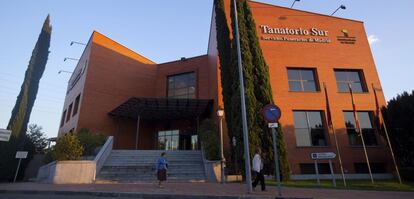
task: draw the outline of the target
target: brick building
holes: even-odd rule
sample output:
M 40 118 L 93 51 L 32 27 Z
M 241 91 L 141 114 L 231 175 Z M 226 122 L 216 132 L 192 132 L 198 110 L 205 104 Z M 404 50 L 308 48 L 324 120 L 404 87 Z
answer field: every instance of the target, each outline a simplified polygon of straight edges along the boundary
M 355 131 L 351 99 L 347 85 L 352 84 L 361 127 L 364 133 L 369 155 L 374 173 L 390 173 L 392 167 L 385 141 L 379 136 L 374 120 L 376 107 L 373 87 L 381 89 L 381 85 L 362 22 L 250 1 L 249 3 L 254 17 L 260 45 L 269 68 L 270 78 L 274 100 L 284 113 L 281 121 L 290 164 L 293 174 L 311 174 L 313 170 L 313 162 L 310 158 L 311 152 L 336 152 L 334 139 L 326 124 L 326 104 L 323 84 L 326 84 L 334 123 L 346 173 L 352 174 L 367 173 L 363 149 Z M 221 91 L 220 72 L 217 49 L 215 21 L 215 14 L 213 9 L 208 50 L 206 55 L 182 59 L 165 63 L 156 63 L 97 32 L 93 33 L 69 82 L 60 126 L 59 135 L 84 128 L 114 136 L 114 147 L 121 149 L 141 149 L 190 150 L 199 148 L 197 130 L 200 121 L 206 118 L 216 119 L 215 112 L 219 106 L 223 106 Z M 382 92 L 377 92 L 380 106 L 385 105 L 385 99 Z M 230 0 L 225 0 L 227 19 L 230 19 Z M 328 168 L 327 163 L 321 162 L 321 172 L 327 172 Z M 339 174 L 339 163 L 334 159 L 334 170 Z M 229 137 L 224 135 L 226 148 L 229 148 Z

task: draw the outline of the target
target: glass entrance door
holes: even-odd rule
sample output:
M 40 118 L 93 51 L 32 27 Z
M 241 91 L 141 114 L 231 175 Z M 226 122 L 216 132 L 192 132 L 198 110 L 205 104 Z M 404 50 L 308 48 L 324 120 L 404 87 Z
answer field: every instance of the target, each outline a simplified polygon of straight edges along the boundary
M 166 131 L 159 131 L 158 134 L 158 149 L 161 150 L 178 150 L 179 148 L 179 130 L 170 130 Z

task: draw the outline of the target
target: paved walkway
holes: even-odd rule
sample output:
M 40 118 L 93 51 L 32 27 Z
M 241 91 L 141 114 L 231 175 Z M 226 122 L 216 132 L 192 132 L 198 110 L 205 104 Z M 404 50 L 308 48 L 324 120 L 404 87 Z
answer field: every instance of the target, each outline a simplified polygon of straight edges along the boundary
M 223 185 L 216 183 L 166 183 L 164 188 L 160 188 L 154 183 L 104 184 L 67 185 L 60 185 L 33 183 L 17 183 L 13 184 L 7 183 L 0 183 L 0 197 L 2 194 L 25 193 L 38 194 L 45 193 L 78 194 L 93 193 L 94 195 L 111 196 L 120 196 L 119 193 L 130 195 L 137 194 L 151 195 L 152 194 L 163 195 L 171 197 L 172 195 L 179 196 L 200 196 L 203 198 L 210 196 L 235 196 L 238 198 L 274 198 L 276 195 L 276 188 L 272 186 L 267 186 L 268 192 L 255 191 L 250 194 L 246 193 L 244 184 L 232 183 Z M 382 199 L 392 198 L 393 199 L 414 199 L 414 192 L 375 191 L 349 190 L 319 189 L 282 187 L 282 195 L 287 198 L 304 198 L 327 199 L 365 199 L 369 198 Z

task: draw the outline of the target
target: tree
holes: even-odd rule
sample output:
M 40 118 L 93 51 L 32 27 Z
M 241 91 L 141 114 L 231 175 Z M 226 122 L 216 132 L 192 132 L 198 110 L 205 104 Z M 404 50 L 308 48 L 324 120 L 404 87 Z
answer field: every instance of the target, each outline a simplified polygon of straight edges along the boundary
M 263 56 L 259 43 L 255 27 L 256 27 L 250 8 L 246 0 L 240 0 L 237 5 L 238 15 L 238 22 L 240 42 L 240 47 L 242 55 L 244 81 L 246 104 L 247 121 L 249 133 L 249 149 L 253 152 L 256 147 L 261 147 L 267 155 L 265 161 L 269 163 L 273 163 L 273 152 L 271 135 L 265 121 L 260 114 L 260 110 L 267 104 L 273 103 L 273 100 L 269 77 L 268 67 Z M 230 138 L 235 137 L 237 142 L 236 147 L 233 148 L 233 153 L 239 161 L 239 166 L 243 162 L 243 143 L 242 126 L 240 102 L 240 86 L 238 81 L 238 66 L 236 44 L 236 39 L 230 41 L 226 18 L 224 10 L 224 4 L 222 0 L 216 0 L 215 2 L 217 37 L 217 46 L 219 54 L 223 92 L 223 99 L 225 107 L 226 117 L 226 121 Z M 283 136 L 281 128 L 277 130 L 278 144 L 280 155 L 280 160 L 283 179 L 288 179 L 290 172 Z M 235 30 L 235 17 L 233 1 L 231 3 L 231 19 L 233 30 Z M 233 38 L 236 38 L 235 31 L 232 31 Z M 268 169 L 273 171 L 272 166 Z M 229 56 L 228 50 L 231 51 Z
M 390 100 L 387 107 L 383 107 L 382 111 L 384 118 L 386 124 L 388 129 L 390 140 L 397 158 L 401 167 L 414 167 L 414 121 L 414 90 L 410 94 L 405 92 Z
M 32 53 L 22 86 L 11 115 L 7 128 L 12 131 L 12 134 L 9 142 L 0 142 L 0 181 L 9 180 L 9 181 L 13 179 L 13 175 L 18 161 L 15 158 L 16 151 L 21 150 L 29 151 L 28 158 L 21 162 L 21 171 L 23 171 L 33 155 L 34 151 L 34 146 L 26 136 L 27 126 L 36 97 L 38 90 L 40 79 L 45 69 L 45 66 L 48 58 L 51 34 L 50 17 L 48 15 L 44 22 L 42 29 Z M 20 172 L 18 179 L 20 179 L 24 172 Z
M 53 159 L 54 160 L 60 161 L 65 160 L 79 160 L 81 157 L 84 151 L 84 149 L 79 140 L 77 136 L 69 133 L 63 136 L 59 137 L 59 138 L 56 143 L 56 144 L 50 152 Z
M 88 156 L 94 155 L 96 148 L 101 146 L 105 143 L 106 137 L 106 136 L 101 133 L 92 133 L 89 129 L 85 128 L 81 128 L 76 134 L 80 142 L 84 149 L 84 151 L 83 155 Z
M 12 130 L 12 135 L 18 137 L 24 135 L 26 132 L 28 123 L 38 90 L 40 80 L 43 74 L 48 59 L 50 43 L 51 33 L 50 19 L 49 14 L 44 22 L 42 29 L 32 53 L 22 86 L 14 107 L 12 113 L 7 129 Z
M 211 160 L 218 160 L 220 159 L 219 150 L 219 145 L 217 144 L 219 140 L 218 136 L 217 127 L 217 126 L 213 120 L 209 119 L 206 119 L 201 122 L 199 131 L 200 133 L 200 138 L 202 142 L 204 148 L 206 159 Z
M 38 124 L 30 124 L 29 127 L 27 137 L 31 143 L 33 143 L 35 150 L 39 152 L 44 150 L 47 146 L 48 142 L 47 143 L 47 139 L 42 130 L 42 127 L 37 125 Z

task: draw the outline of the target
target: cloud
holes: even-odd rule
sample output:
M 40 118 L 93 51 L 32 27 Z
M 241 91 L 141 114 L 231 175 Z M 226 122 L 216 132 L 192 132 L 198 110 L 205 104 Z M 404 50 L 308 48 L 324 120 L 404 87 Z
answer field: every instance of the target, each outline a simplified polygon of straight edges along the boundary
M 380 41 L 378 37 L 375 35 L 369 35 L 368 37 L 368 41 L 370 45 L 371 45 Z

